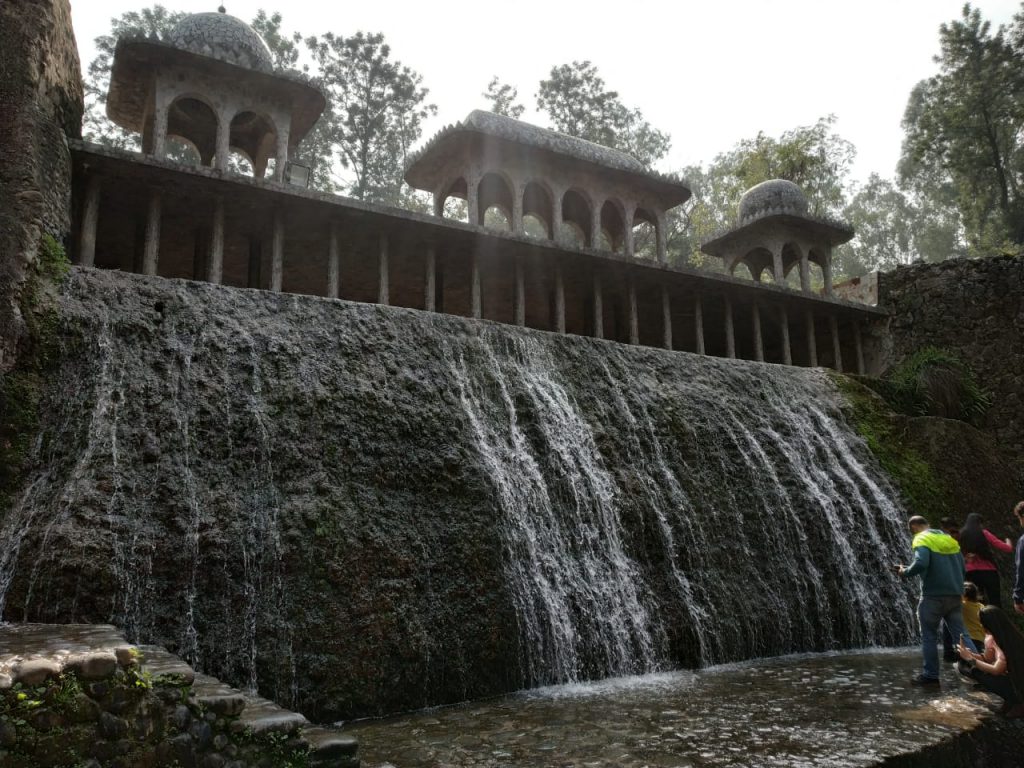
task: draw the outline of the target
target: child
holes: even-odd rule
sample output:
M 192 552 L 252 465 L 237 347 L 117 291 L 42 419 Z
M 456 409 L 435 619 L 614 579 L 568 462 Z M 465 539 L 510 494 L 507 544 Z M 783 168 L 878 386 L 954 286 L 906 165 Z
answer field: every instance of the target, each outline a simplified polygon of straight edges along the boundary
M 962 607 L 964 624 L 972 640 L 978 648 L 984 648 L 985 631 L 981 623 L 979 614 L 984 605 L 980 600 L 978 587 L 973 582 L 965 582 L 962 600 Z

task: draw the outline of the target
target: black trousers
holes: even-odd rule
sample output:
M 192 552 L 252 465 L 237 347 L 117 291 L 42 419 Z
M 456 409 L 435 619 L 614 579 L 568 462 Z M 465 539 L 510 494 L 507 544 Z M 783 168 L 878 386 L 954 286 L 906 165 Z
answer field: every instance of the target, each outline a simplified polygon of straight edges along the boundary
M 974 583 L 980 590 L 984 592 L 984 598 L 983 602 L 987 605 L 994 605 L 1001 608 L 1002 606 L 1001 598 L 1000 579 L 998 571 L 992 570 L 973 570 L 967 572 L 965 580 Z
M 1008 675 L 995 676 L 979 670 L 974 666 L 968 670 L 962 670 L 966 675 L 979 683 L 982 687 L 1000 697 L 1009 705 L 1013 706 L 1020 703 L 1013 688 L 1012 684 Z

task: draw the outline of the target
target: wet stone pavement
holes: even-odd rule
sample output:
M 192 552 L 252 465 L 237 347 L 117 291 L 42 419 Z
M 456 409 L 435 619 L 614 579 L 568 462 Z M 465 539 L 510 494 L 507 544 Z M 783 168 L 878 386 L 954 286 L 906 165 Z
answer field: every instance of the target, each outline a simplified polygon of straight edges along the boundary
M 921 658 L 916 651 L 898 650 L 799 656 L 711 668 L 697 673 L 677 672 L 537 689 L 504 698 L 345 725 L 345 731 L 358 738 L 365 768 L 416 768 L 430 766 L 647 766 L 831 768 L 874 765 L 888 757 L 914 752 L 976 726 L 1000 701 L 962 681 L 951 667 L 945 670 L 941 690 L 922 691 L 908 684 Z

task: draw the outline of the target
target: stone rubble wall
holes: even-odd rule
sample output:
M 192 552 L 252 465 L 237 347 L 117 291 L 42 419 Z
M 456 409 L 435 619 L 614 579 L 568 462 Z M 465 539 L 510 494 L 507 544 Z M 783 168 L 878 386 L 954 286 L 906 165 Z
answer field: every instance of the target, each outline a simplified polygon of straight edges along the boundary
M 42 234 L 49 233 L 59 241 L 70 231 L 71 162 L 66 136 L 80 137 L 84 106 L 82 80 L 68 0 L 4 0 L 0 5 L 0 146 L 4 158 L 0 164 L 0 374 L 12 368 L 27 329 L 19 304 L 28 269 L 36 260 Z
M 0 768 L 75 766 L 79 768 L 144 768 L 162 766 L 193 768 L 358 768 L 357 742 L 346 734 L 313 726 L 300 714 L 289 712 L 264 699 L 229 687 L 212 678 L 195 674 L 189 666 L 159 647 L 131 647 L 111 625 L 29 625 L 0 626 Z
M 916 264 L 879 275 L 879 305 L 892 313 L 887 333 L 882 338 L 884 350 L 881 368 L 890 368 L 923 347 L 934 346 L 954 351 L 973 369 L 982 385 L 993 397 L 992 405 L 980 426 L 995 436 L 1001 447 L 1017 458 L 1024 457 L 1024 278 L 1024 258 L 1024 254 L 969 260 L 950 260 L 936 264 Z

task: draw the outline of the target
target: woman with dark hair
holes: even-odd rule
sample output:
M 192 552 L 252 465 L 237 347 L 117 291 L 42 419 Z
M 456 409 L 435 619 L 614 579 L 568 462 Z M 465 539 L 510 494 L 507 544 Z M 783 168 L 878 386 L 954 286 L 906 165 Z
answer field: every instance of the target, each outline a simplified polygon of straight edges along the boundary
M 973 583 L 983 591 L 985 604 L 1001 607 L 1001 595 L 999 574 L 994 561 L 993 548 L 1009 553 L 1014 549 L 1010 540 L 1001 541 L 982 526 L 981 516 L 975 512 L 967 516 L 966 522 L 959 534 L 959 543 L 965 558 L 967 575 L 965 580 Z
M 1001 697 L 1005 701 L 999 712 L 1010 718 L 1024 717 L 1024 637 L 1002 610 L 994 606 L 987 606 L 980 611 L 980 621 L 986 632 L 984 653 L 975 653 L 969 650 L 961 637 L 958 649 L 961 660 L 957 665 L 960 673 L 975 680 L 985 689 Z

